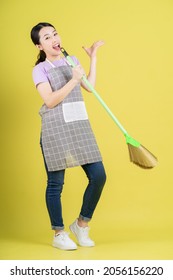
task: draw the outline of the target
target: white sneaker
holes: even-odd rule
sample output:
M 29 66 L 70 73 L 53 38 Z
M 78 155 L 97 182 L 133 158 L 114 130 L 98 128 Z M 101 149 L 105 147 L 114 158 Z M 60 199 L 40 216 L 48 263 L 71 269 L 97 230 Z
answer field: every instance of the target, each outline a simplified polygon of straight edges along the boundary
M 78 226 L 77 221 L 77 220 L 72 224 L 70 225 L 70 229 L 75 235 L 77 239 L 80 246 L 89 247 L 95 246 L 95 245 L 94 241 L 90 239 L 88 235 L 89 233 L 89 227 L 83 227 L 85 228 Z
M 58 248 L 62 250 L 75 250 L 77 249 L 77 245 L 70 239 L 68 235 L 70 234 L 68 233 L 63 231 L 58 234 L 59 235 L 54 236 L 53 243 L 52 245 L 57 248 Z

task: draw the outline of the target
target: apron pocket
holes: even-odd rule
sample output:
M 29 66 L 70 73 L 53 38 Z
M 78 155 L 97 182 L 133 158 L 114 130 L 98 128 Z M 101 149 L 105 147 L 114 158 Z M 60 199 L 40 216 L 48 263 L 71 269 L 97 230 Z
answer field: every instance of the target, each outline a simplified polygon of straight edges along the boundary
M 62 104 L 62 107 L 64 119 L 66 123 L 71 122 L 82 120 L 87 120 L 88 118 L 88 117 L 85 105 L 83 101 L 78 101 L 80 102 L 74 102 L 66 103 Z

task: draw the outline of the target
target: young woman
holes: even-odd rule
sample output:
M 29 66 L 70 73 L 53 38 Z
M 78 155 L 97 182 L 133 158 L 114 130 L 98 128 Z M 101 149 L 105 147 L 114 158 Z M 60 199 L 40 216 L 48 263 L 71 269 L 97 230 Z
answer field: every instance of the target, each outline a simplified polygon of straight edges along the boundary
M 31 38 L 33 42 L 40 51 L 35 67 L 33 69 L 33 79 L 36 87 L 44 102 L 44 104 L 40 110 L 40 114 L 42 119 L 41 136 L 40 142 L 47 174 L 46 202 L 52 228 L 55 232 L 53 240 L 53 246 L 63 250 L 72 250 L 77 249 L 77 246 L 64 230 L 64 225 L 62 216 L 61 193 L 63 188 L 65 171 L 68 167 L 81 166 L 88 178 L 88 185 L 84 193 L 83 200 L 79 216 L 70 227 L 70 229 L 76 237 L 77 241 L 80 246 L 95 246 L 94 241 L 90 239 L 88 223 L 91 219 L 103 189 L 106 180 L 106 176 L 101 155 L 89 122 L 85 106 L 81 92 L 81 86 L 89 91 L 82 81 L 82 78 L 85 73 L 78 61 L 75 57 L 71 56 L 77 66 L 73 68 L 69 65 L 65 58 L 61 57 L 61 38 L 52 24 L 43 22 L 38 24 L 31 29 Z M 96 75 L 96 54 L 99 47 L 103 45 L 103 41 L 98 41 L 89 48 L 84 48 L 90 59 L 90 70 L 87 78 L 94 87 Z M 76 185 L 79 185 L 79 180 Z

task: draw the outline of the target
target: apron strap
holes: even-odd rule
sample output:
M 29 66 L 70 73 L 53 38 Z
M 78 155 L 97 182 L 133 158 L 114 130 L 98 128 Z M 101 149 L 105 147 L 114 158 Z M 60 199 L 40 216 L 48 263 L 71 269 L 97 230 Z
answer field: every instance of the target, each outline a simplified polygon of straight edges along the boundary
M 51 68 L 56 68 L 56 67 L 51 61 L 46 58 L 46 61 L 53 67 Z M 65 62 L 67 64 L 71 66 L 71 65 L 66 58 L 62 58 Z

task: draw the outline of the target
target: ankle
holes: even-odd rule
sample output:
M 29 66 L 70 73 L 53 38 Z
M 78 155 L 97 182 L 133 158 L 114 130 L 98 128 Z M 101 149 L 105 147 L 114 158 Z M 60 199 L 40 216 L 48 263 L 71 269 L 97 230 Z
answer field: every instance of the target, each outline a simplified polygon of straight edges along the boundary
M 77 225 L 80 227 L 84 227 L 82 228 L 88 227 L 88 222 L 85 221 L 80 218 L 77 219 Z
M 56 236 L 62 233 L 63 232 L 65 231 L 63 230 L 55 230 L 55 236 Z

